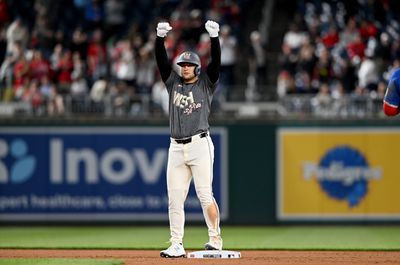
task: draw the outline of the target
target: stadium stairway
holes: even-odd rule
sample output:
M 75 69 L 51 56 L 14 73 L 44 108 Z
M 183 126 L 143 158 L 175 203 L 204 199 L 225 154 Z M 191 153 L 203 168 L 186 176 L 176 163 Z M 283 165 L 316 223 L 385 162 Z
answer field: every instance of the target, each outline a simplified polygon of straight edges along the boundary
M 228 99 L 230 101 L 243 101 L 245 98 L 245 90 L 247 86 L 247 78 L 249 74 L 249 61 L 248 63 L 250 48 L 250 33 L 255 30 L 260 30 L 261 24 L 266 19 L 264 9 L 268 2 L 273 1 L 271 6 L 273 10 L 267 13 L 272 14 L 269 25 L 267 29 L 266 50 L 266 54 L 267 64 L 266 68 L 267 82 L 266 87 L 262 91 L 260 101 L 270 101 L 276 99 L 276 89 L 277 77 L 279 70 L 278 63 L 278 59 L 281 49 L 283 37 L 287 30 L 294 13 L 296 7 L 291 0 L 267 0 L 265 1 L 249 1 L 249 4 L 242 11 L 242 32 L 239 38 L 239 44 L 240 42 L 238 61 L 236 69 L 236 83 L 240 84 L 232 90 Z
M 281 48 L 283 40 L 283 38 L 294 15 L 296 7 L 292 0 L 278 0 L 274 3 L 273 7 L 271 23 L 269 29 L 269 31 L 266 48 L 267 67 L 267 85 L 262 97 L 263 100 L 276 100 L 276 93 L 277 77 L 279 72 L 279 68 L 278 59 L 281 52 Z

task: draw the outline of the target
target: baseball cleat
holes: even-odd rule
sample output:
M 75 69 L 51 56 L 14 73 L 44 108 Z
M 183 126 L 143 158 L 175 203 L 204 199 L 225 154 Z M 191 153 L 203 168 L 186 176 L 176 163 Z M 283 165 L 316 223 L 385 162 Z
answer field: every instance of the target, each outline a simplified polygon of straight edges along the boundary
M 175 258 L 186 257 L 186 253 L 184 249 L 182 244 L 174 243 L 167 249 L 160 252 L 160 256 L 166 258 Z
M 222 250 L 223 242 L 222 238 L 220 236 L 216 236 L 214 237 L 210 237 L 210 241 L 205 244 L 205 250 Z

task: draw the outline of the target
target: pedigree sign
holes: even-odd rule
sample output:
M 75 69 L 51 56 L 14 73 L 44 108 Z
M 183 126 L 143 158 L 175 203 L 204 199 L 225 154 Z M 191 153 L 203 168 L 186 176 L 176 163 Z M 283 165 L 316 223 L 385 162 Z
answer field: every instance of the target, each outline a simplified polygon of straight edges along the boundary
M 400 220 L 400 179 L 399 162 L 397 153 L 400 148 L 400 130 L 396 128 L 311 128 L 282 128 L 277 131 L 277 215 L 279 220 Z

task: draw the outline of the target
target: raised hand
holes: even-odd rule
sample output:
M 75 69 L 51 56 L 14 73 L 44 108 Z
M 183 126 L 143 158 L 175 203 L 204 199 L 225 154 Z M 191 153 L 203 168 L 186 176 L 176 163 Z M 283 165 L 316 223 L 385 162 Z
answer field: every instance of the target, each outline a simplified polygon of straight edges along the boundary
M 157 29 L 156 27 L 157 32 L 157 36 L 161 37 L 165 37 L 167 34 L 172 28 L 168 22 L 159 22 L 157 25 Z
M 209 20 L 205 23 L 205 27 L 211 38 L 212 37 L 218 37 L 219 31 L 219 24 L 217 22 L 210 20 Z

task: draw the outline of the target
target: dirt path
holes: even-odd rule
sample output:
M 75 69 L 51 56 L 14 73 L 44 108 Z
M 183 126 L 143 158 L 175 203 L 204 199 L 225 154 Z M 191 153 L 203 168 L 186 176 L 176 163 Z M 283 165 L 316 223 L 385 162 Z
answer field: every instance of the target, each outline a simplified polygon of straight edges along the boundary
M 196 260 L 183 258 L 177 259 L 167 259 L 159 257 L 159 251 L 153 250 L 30 250 L 0 249 L 0 258 L 71 258 L 118 259 L 123 260 L 125 265 L 134 265 L 138 264 L 145 265 L 157 265 L 172 264 L 177 265 L 186 264 L 190 265 L 197 264 L 219 264 L 252 265 L 318 265 L 322 264 L 327 265 L 341 265 L 345 264 L 360 265 L 376 264 L 393 265 L 400 265 L 400 251 L 302 251 L 241 251 L 242 259 L 200 259 Z

